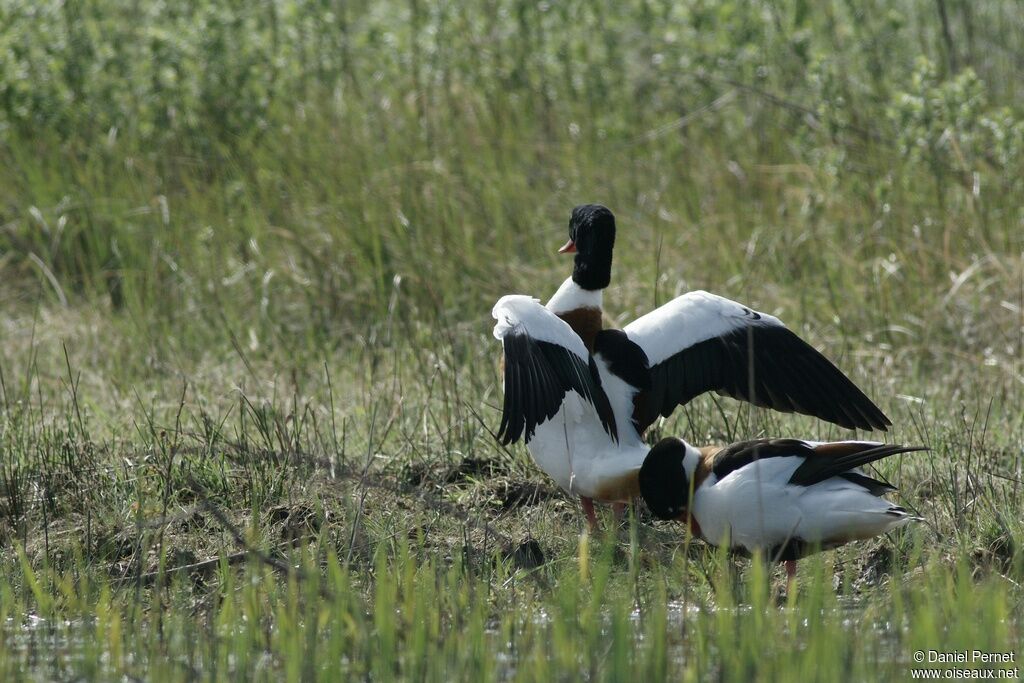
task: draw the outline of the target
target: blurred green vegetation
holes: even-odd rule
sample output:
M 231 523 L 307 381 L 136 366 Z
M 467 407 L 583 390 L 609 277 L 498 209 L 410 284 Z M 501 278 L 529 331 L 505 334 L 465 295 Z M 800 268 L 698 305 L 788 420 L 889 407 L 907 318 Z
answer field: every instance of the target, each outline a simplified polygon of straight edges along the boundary
M 948 44 L 933 1 L 538 3 L 506 0 L 472 3 L 282 1 L 151 3 L 117 0 L 30 3 L 0 2 L 0 246 L 6 291 L 36 279 L 51 296 L 84 301 L 105 293 L 112 307 L 152 307 L 169 294 L 186 305 L 163 310 L 170 317 L 205 306 L 213 287 L 248 309 L 259 307 L 292 332 L 316 315 L 316 330 L 333 330 L 339 317 L 381 313 L 389 299 L 393 274 L 413 279 L 418 299 L 447 307 L 482 304 L 465 282 L 513 286 L 522 280 L 501 257 L 513 253 L 537 262 L 563 227 L 569 206 L 587 199 L 612 205 L 634 248 L 619 250 L 628 264 L 666 237 L 666 258 L 677 258 L 682 240 L 710 267 L 738 271 L 736 246 L 762 230 L 811 235 L 790 254 L 815 266 L 822 242 L 849 243 L 860 260 L 887 255 L 919 230 L 926 245 L 943 244 L 930 279 L 976 248 L 1012 254 L 1021 252 L 1024 139 L 1018 71 L 1024 48 L 1024 22 L 1015 2 L 950 3 Z M 769 254 L 766 272 L 787 264 Z

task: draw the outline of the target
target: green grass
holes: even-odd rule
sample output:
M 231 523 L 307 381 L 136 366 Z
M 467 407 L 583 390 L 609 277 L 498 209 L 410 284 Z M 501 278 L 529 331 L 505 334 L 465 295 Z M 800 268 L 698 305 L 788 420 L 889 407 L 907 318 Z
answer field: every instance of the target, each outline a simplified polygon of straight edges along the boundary
M 1014 1 L 628 2 L 335 3 L 307 0 L 243 3 L 0 2 L 0 678 L 389 680 L 908 679 L 915 650 L 1021 650 L 1024 510 L 1024 91 L 1018 86 L 1024 21 Z M 705 288 L 780 316 L 861 384 L 896 424 L 888 438 L 933 449 L 878 466 L 925 523 L 803 563 L 797 595 L 783 598 L 779 571 L 725 558 L 646 516 L 582 542 L 579 503 L 552 488 L 520 446 L 504 451 L 492 438 L 502 397 L 489 308 L 505 292 L 549 296 L 570 270 L 555 254 L 574 203 L 605 202 L 618 216 L 619 236 L 606 308 L 617 326 L 686 289 Z M 849 438 L 838 428 L 705 395 L 654 430 L 705 444 L 763 435 Z

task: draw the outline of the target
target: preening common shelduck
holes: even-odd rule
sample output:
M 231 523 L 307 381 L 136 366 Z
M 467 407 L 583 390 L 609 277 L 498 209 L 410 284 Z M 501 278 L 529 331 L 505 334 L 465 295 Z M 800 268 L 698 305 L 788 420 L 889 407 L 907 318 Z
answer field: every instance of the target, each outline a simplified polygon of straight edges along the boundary
M 921 450 L 925 448 L 856 441 L 817 443 L 791 439 L 760 439 L 719 447 L 695 448 L 679 438 L 663 438 L 647 455 L 639 473 L 640 492 L 650 510 L 661 519 L 688 522 L 695 535 L 715 546 L 724 545 L 741 554 L 761 553 L 768 560 L 785 562 L 790 581 L 794 577 L 796 560 L 814 551 L 834 548 L 849 542 L 879 535 L 918 519 L 881 496 L 896 489 L 861 472 L 860 467 L 893 455 Z
M 872 401 L 830 361 L 786 327 L 778 318 L 759 312 L 734 301 L 699 290 L 682 295 L 625 326 L 626 336 L 642 348 L 650 362 L 650 384 L 638 394 L 632 415 L 641 434 L 660 416 L 669 416 L 677 406 L 685 404 L 698 395 L 711 390 L 764 407 L 810 415 L 849 429 L 886 430 L 892 423 Z M 609 285 L 616 228 L 613 213 L 602 205 L 591 204 L 574 207 L 569 222 L 570 240 L 558 251 L 575 254 L 573 272 L 547 304 L 548 309 L 570 324 L 588 349 L 593 350 L 595 336 L 602 327 L 602 290 Z
M 892 422 L 839 369 L 775 318 L 730 300 L 702 291 L 686 293 L 627 325 L 621 333 L 602 335 L 602 292 L 609 285 L 616 230 L 614 216 L 606 207 L 590 204 L 574 208 L 569 223 L 570 240 L 558 251 L 575 254 L 573 272 L 543 309 L 532 298 L 520 296 L 503 297 L 491 312 L 498 321 L 494 334 L 505 346 L 505 406 L 499 438 L 504 445 L 523 437 L 537 464 L 564 488 L 580 495 L 589 520 L 594 521 L 592 498 L 613 503 L 628 500 L 636 490 L 634 467 L 631 484 L 596 486 L 597 471 L 625 473 L 638 464 L 635 448 L 643 446 L 641 436 L 654 421 L 708 390 L 781 411 L 808 414 L 848 428 L 885 430 Z M 583 429 L 577 400 L 589 401 L 596 409 L 596 423 Z M 633 383 L 628 391 L 617 386 L 608 366 L 613 362 L 624 372 L 632 373 Z M 526 381 L 536 382 L 543 399 L 523 393 Z M 538 372 L 540 366 L 545 374 L 535 378 L 516 374 Z M 637 354 L 643 354 L 643 369 L 638 365 Z M 615 462 L 597 462 L 606 456 Z

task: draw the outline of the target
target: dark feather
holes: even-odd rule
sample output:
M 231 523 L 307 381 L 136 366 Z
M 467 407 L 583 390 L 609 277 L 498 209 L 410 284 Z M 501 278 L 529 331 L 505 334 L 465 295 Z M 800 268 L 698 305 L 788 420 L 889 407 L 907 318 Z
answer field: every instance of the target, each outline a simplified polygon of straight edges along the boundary
M 840 477 L 865 488 L 868 492 L 877 497 L 896 491 L 896 487 L 863 474 L 855 472 L 845 472 L 838 475 Z
M 892 423 L 871 400 L 831 362 L 789 329 L 780 326 L 755 323 L 686 348 L 652 367 L 650 388 L 637 402 L 634 419 L 643 431 L 660 416 L 668 417 L 677 405 L 684 405 L 698 395 L 712 390 L 756 405 L 784 412 L 796 412 L 816 417 L 850 429 L 885 430 Z
M 867 442 L 835 442 L 813 446 L 801 440 L 789 439 L 758 439 L 731 444 L 716 453 L 710 467 L 719 481 L 729 474 L 757 460 L 775 457 L 803 457 L 804 461 L 791 477 L 788 483 L 805 486 L 809 486 L 834 476 L 840 476 L 854 483 L 861 485 L 874 495 L 879 495 L 896 489 L 890 485 L 850 470 L 895 454 L 927 450 L 925 447 L 882 444 Z
M 531 440 L 538 425 L 553 417 L 559 410 L 566 394 L 572 390 L 594 406 L 605 431 L 617 441 L 615 420 L 610 403 L 601 386 L 598 371 L 591 357 L 586 363 L 576 354 L 557 344 L 533 339 L 520 326 L 509 331 L 503 338 L 504 360 L 504 401 L 501 421 L 497 435 L 500 442 L 506 445 L 522 437 L 527 443 Z
M 620 330 L 612 329 L 605 329 L 596 334 L 594 348 L 594 355 L 602 358 L 607 364 L 609 372 L 621 379 L 638 390 L 649 389 L 651 380 L 647 355 L 640 346 L 628 338 L 626 334 Z
M 860 450 L 836 457 L 830 457 L 826 454 L 807 458 L 790 478 L 789 483 L 804 486 L 810 486 L 853 469 L 896 454 L 929 450 L 925 447 L 919 446 L 905 446 L 894 444 L 887 444 L 879 445 L 865 442 Z
M 792 439 L 757 439 L 732 444 L 717 452 L 711 465 L 711 470 L 719 481 L 731 473 L 757 460 L 775 457 L 813 457 L 813 449 L 803 441 Z

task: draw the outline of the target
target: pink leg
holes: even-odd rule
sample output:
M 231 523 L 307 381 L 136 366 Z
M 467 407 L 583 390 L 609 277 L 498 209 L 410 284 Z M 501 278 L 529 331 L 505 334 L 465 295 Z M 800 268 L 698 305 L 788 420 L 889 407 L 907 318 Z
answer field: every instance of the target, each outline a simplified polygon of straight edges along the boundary
M 787 593 L 791 588 L 796 576 L 796 560 L 788 560 L 784 561 L 787 577 Z
M 598 527 L 598 523 L 592 499 L 590 498 L 581 496 L 582 505 L 587 518 L 589 527 L 591 531 L 595 531 Z

